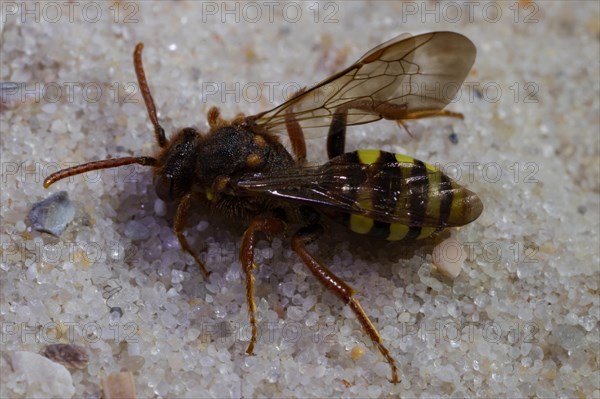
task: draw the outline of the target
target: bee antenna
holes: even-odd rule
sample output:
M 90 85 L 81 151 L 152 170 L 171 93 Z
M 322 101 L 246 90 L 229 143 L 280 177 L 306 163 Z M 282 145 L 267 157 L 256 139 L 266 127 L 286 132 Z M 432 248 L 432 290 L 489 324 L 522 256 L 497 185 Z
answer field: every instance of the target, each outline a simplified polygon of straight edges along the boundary
M 148 85 L 143 67 L 142 58 L 143 43 L 138 43 L 135 48 L 133 56 L 134 62 L 134 67 L 141 93 L 147 109 L 149 117 L 154 127 L 156 140 L 161 148 L 166 147 L 167 141 L 164 130 L 158 121 L 155 104 Z
M 90 162 L 72 167 L 60 170 L 50 175 L 45 179 L 43 184 L 46 189 L 55 182 L 68 177 L 84 173 L 89 171 L 103 169 L 118 167 L 133 164 L 139 164 L 145 166 L 155 166 L 158 162 L 155 158 L 144 156 L 139 157 L 130 157 L 116 158 Z

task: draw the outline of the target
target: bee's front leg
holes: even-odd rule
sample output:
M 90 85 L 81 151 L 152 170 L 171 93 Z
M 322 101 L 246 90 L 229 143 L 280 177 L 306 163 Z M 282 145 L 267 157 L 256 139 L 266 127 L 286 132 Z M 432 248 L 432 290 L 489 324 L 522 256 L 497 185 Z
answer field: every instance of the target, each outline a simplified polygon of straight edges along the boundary
M 186 238 L 183 234 L 183 232 L 192 197 L 190 192 L 181 199 L 177 208 L 175 217 L 174 228 L 176 235 L 183 250 L 191 255 L 200 268 L 203 272 L 206 278 L 210 274 L 200 259 L 193 251 L 189 245 Z
M 256 266 L 253 262 L 255 239 L 255 233 L 262 232 L 269 237 L 280 233 L 284 231 L 285 225 L 283 221 L 279 219 L 270 217 L 260 217 L 253 220 L 243 235 L 242 244 L 240 252 L 240 260 L 244 271 L 246 275 L 246 295 L 249 315 L 252 332 L 251 339 L 246 352 L 252 355 L 257 336 L 256 305 L 254 299 L 254 279 L 253 272 Z

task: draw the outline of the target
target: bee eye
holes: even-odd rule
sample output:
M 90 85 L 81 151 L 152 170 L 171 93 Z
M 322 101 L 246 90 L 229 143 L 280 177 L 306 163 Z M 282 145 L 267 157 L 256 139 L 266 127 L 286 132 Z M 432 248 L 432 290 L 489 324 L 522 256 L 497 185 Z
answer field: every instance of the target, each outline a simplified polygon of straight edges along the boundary
M 154 182 L 156 192 L 158 197 L 165 202 L 169 202 L 177 198 L 176 191 L 174 188 L 174 180 L 171 176 L 167 175 L 161 175 L 155 177 Z

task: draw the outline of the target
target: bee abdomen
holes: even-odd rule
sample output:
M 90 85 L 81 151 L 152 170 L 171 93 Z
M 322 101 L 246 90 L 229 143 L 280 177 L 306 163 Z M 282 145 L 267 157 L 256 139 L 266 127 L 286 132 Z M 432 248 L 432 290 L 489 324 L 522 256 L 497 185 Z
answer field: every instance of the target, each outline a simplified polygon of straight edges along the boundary
M 344 196 L 346 202 L 353 204 L 350 213 L 333 210 L 325 211 L 326 214 L 355 232 L 394 241 L 423 239 L 444 228 L 464 225 L 476 219 L 483 209 L 481 202 L 475 194 L 455 182 L 435 167 L 408 156 L 377 150 L 360 150 L 354 152 L 346 153 L 332 159 L 325 167 L 331 173 L 329 183 L 331 187 L 331 194 Z M 343 165 L 346 171 L 343 175 L 335 171 Z

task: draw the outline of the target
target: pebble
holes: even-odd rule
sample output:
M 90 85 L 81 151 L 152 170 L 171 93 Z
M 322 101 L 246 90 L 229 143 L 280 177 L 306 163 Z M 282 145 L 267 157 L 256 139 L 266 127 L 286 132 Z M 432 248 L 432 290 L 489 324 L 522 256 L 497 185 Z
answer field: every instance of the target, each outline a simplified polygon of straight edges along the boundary
M 61 120 L 58 119 L 53 121 L 50 128 L 52 133 L 56 135 L 62 135 L 67 133 L 67 131 L 66 124 Z
M 554 334 L 558 341 L 558 344 L 567 350 L 573 350 L 578 348 L 583 344 L 584 334 L 582 330 L 578 326 L 564 325 L 559 325 Z
M 89 357 L 85 349 L 81 346 L 73 344 L 52 344 L 45 347 L 42 353 L 48 359 L 72 369 L 83 369 L 89 364 Z
M 162 216 L 166 215 L 167 211 L 166 203 L 159 199 L 156 199 L 154 205 L 154 212 L 155 212 L 157 216 Z
M 50 360 L 43 356 L 35 353 L 23 351 L 16 351 L 11 354 L 11 358 L 13 374 L 17 374 L 20 378 L 22 378 L 27 386 L 26 391 L 26 397 L 42 397 L 71 398 L 75 394 L 75 390 L 71 375 L 65 366 Z
M 34 230 L 51 234 L 57 237 L 61 235 L 68 225 L 73 219 L 75 215 L 75 209 L 72 204 L 66 191 L 60 191 L 51 195 L 47 198 L 33 205 L 28 216 Z
M 365 352 L 365 348 L 364 346 L 359 344 L 360 345 L 355 345 L 351 350 L 351 354 L 352 360 L 356 362 L 358 360 L 364 356 Z
M 133 375 L 131 372 L 121 372 L 119 373 L 112 373 L 101 381 L 101 385 L 104 399 L 131 398 L 133 399 L 137 397 L 135 383 Z
M 129 238 L 133 241 L 145 240 L 150 237 L 150 232 L 148 228 L 141 222 L 137 220 L 132 220 L 127 223 L 124 232 L 125 236 Z
M 460 274 L 463 264 L 467 257 L 467 253 L 459 242 L 454 238 L 450 238 L 445 240 L 434 248 L 432 254 L 433 258 L 433 262 L 439 272 L 448 279 L 455 279 Z

